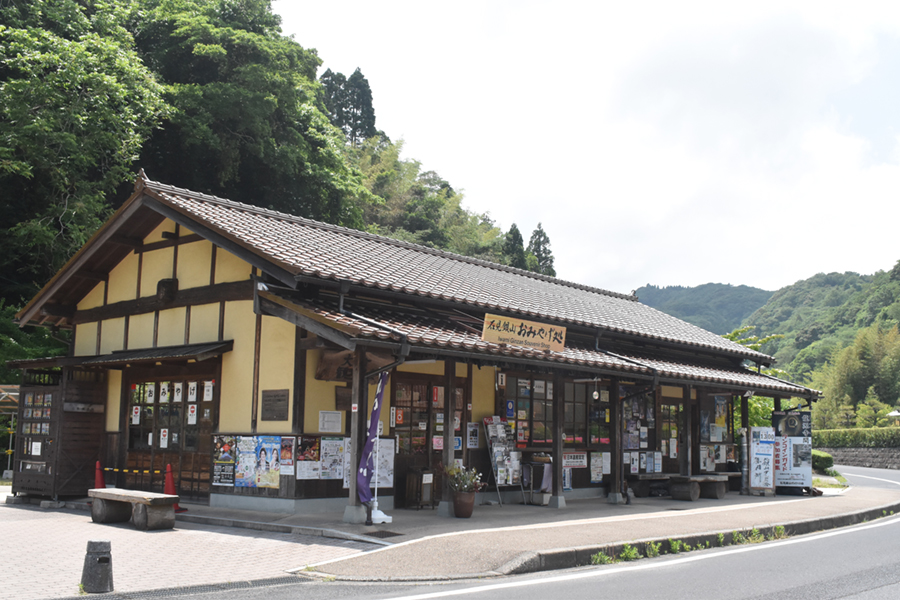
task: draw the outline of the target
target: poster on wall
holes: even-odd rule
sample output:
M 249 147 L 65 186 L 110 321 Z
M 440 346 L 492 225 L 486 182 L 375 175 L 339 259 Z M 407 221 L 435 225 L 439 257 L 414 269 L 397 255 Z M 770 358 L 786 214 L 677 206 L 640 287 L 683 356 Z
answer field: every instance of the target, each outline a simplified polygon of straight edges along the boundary
M 320 453 L 321 464 L 320 471 L 320 479 L 343 479 L 344 442 L 344 438 L 326 438 L 321 438 Z
M 603 480 L 603 452 L 590 452 L 590 467 L 591 483 L 601 483 Z
M 214 380 L 209 381 L 204 381 L 203 400 L 204 402 L 208 402 L 213 400 Z
M 296 476 L 298 480 L 305 479 L 319 479 L 321 475 L 320 444 L 320 437 L 302 436 L 298 440 Z
M 380 488 L 393 487 L 393 477 L 395 442 L 394 438 L 378 438 L 377 445 L 376 467 L 377 485 Z M 355 475 L 357 468 L 350 468 L 350 451 L 349 438 L 344 438 L 343 457 L 343 485 L 344 489 L 349 489 L 349 476 Z M 370 488 L 376 487 L 376 477 L 373 476 L 370 483 Z
M 751 427 L 750 440 L 750 487 L 757 489 L 772 489 L 774 485 L 774 452 L 775 436 L 773 427 Z
M 479 426 L 477 422 L 471 422 L 467 424 L 467 441 L 466 445 L 467 449 L 478 449 L 480 440 L 479 437 Z
M 256 487 L 256 467 L 257 463 L 256 444 L 255 436 L 235 436 L 237 452 L 235 467 L 235 487 Z
M 279 467 L 281 475 L 292 476 L 295 474 L 294 467 L 294 456 L 295 450 L 294 445 L 296 438 L 292 436 L 287 437 L 283 436 L 281 438 L 281 443 L 280 462 Z
M 172 398 L 173 402 L 178 403 L 182 402 L 183 390 L 183 382 L 177 382 L 173 384 L 173 393 Z
M 187 383 L 188 389 L 188 402 L 197 402 L 197 381 L 192 381 Z
M 772 411 L 772 424 L 775 431 L 775 485 L 779 487 L 812 487 L 811 411 Z
M 280 436 L 255 436 L 256 444 L 255 449 L 257 461 L 256 468 L 256 487 L 267 488 L 279 488 L 281 439 Z
M 231 487 L 235 485 L 236 443 L 236 438 L 233 436 L 215 436 L 214 440 L 213 461 L 213 485 L 226 486 Z

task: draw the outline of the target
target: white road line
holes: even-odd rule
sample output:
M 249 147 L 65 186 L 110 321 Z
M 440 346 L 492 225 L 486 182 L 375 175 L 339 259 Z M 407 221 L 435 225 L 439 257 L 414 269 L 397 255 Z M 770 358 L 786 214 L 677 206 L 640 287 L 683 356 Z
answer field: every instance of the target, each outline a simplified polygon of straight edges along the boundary
M 900 482 L 886 479 L 868 476 L 855 473 L 844 473 L 852 477 L 857 477 L 869 479 L 879 481 L 890 483 L 896 485 L 900 485 Z
M 713 553 L 700 553 L 666 561 L 650 561 L 608 568 L 599 568 L 543 578 L 506 582 L 462 589 L 422 594 L 411 596 L 398 596 L 389 600 L 424 600 L 449 597 L 481 592 L 485 592 L 584 579 L 594 577 L 603 577 L 627 571 L 641 571 L 666 567 L 742 553 L 769 549 L 781 546 L 811 542 L 826 538 L 900 523 L 900 516 L 883 519 L 873 523 L 831 531 L 824 533 L 755 545 L 740 546 Z
M 672 511 L 661 511 L 639 515 L 627 515 L 575 520 L 559 522 L 549 522 L 526 525 L 470 530 L 462 530 L 429 536 L 403 542 L 356 554 L 329 560 L 287 571 L 292 573 L 337 562 L 348 560 L 363 554 L 369 555 L 423 542 L 429 540 L 463 535 L 468 536 L 475 534 L 511 531 L 534 530 L 610 522 L 618 522 L 648 520 L 653 519 L 671 519 L 685 516 L 742 510 L 770 506 L 764 503 L 748 503 L 735 506 L 717 507 L 707 507 L 695 509 Z M 806 501 L 810 498 L 798 498 L 789 500 L 779 500 L 783 504 Z

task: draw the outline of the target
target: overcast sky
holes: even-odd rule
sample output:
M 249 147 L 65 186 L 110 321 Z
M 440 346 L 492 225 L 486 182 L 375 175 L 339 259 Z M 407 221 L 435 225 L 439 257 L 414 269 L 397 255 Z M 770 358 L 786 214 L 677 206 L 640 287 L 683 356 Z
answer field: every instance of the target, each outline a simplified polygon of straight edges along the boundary
M 711 282 L 752 285 L 772 291 L 819 272 L 888 270 L 900 257 L 900 3 L 694 2 L 505 1 L 403 2 L 276 0 L 273 7 L 283 18 L 283 30 L 306 48 L 316 48 L 325 68 L 349 75 L 359 66 L 372 87 L 378 128 L 405 144 L 403 157 L 415 159 L 464 191 L 467 209 L 488 213 L 504 231 L 515 222 L 527 239 L 539 221 L 549 235 L 559 277 L 624 293 L 646 284 L 691 286 Z

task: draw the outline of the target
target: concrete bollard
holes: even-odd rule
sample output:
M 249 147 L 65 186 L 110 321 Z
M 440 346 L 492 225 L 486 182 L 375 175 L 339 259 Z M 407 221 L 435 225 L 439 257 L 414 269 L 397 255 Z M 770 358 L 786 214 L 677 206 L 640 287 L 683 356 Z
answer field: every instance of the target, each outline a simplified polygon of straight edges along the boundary
M 113 591 L 113 581 L 111 551 L 111 542 L 92 540 L 87 542 L 87 552 L 85 558 L 81 582 L 83 591 L 89 593 L 104 593 Z

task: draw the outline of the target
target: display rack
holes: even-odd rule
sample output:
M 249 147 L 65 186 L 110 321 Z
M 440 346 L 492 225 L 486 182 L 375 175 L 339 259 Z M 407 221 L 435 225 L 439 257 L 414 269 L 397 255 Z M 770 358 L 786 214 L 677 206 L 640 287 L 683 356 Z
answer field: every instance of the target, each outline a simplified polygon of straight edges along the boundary
M 527 504 L 522 478 L 522 453 L 514 448 L 514 433 L 512 427 L 506 420 L 496 416 L 485 417 L 483 424 L 491 462 L 493 480 L 496 487 L 500 504 L 502 507 L 501 487 L 518 487 L 522 493 L 523 503 Z

